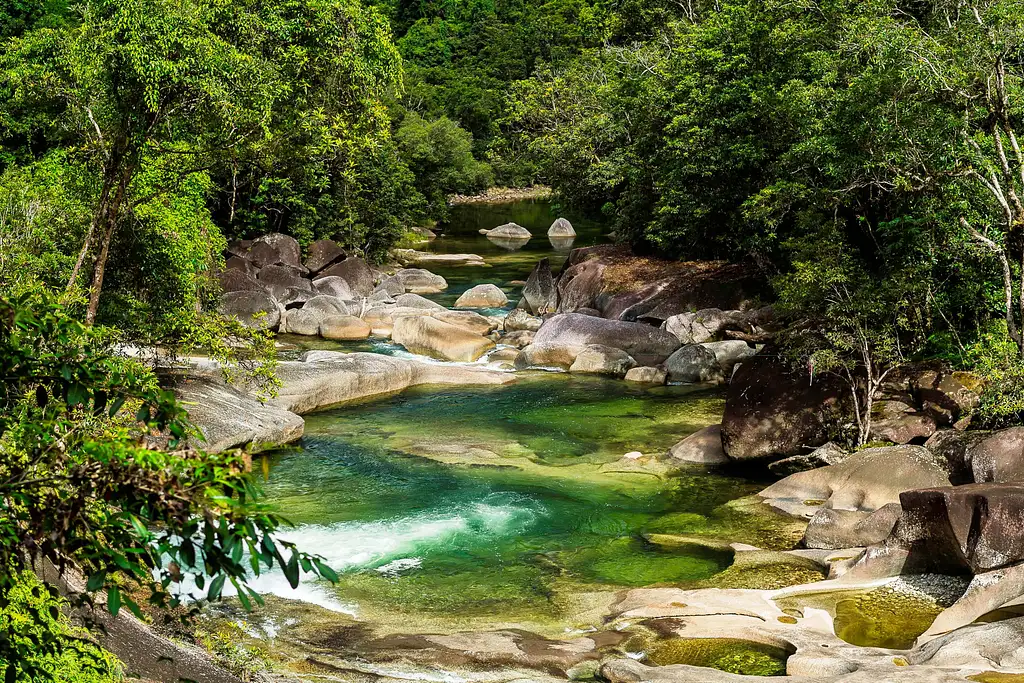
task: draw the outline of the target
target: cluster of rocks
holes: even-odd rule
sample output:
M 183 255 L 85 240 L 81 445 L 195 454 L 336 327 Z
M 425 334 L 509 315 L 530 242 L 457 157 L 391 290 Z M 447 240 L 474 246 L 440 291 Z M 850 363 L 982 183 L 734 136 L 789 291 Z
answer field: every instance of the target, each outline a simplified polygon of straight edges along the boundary
M 484 235 L 493 243 L 503 248 L 513 251 L 521 248 L 532 239 L 533 235 L 528 229 L 511 221 L 492 229 L 482 229 L 478 232 Z M 557 249 L 570 249 L 576 237 L 575 230 L 570 222 L 564 218 L 557 218 L 547 230 L 547 235 L 553 247 Z

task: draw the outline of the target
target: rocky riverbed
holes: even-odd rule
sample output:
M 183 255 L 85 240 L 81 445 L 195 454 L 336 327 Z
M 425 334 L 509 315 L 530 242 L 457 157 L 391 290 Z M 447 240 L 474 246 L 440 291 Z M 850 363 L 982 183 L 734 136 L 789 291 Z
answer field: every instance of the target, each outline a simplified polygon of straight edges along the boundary
M 271 574 L 256 584 L 269 603 L 250 616 L 228 605 L 207 612 L 212 629 L 242 623 L 232 648 L 254 647 L 274 664 L 276 680 L 383 681 L 732 681 L 784 677 L 800 681 L 1005 681 L 1024 672 L 1023 564 L 1024 429 L 984 434 L 967 429 L 978 386 L 973 378 L 935 366 L 907 367 L 887 384 L 871 437 L 882 446 L 851 453 L 827 441 L 849 413 L 842 387 L 792 368 L 769 344 L 775 321 L 763 282 L 738 265 L 658 262 L 602 245 L 601 225 L 556 219 L 544 201 L 511 205 L 459 206 L 452 224 L 379 270 L 325 241 L 303 251 L 282 235 L 231 245 L 222 310 L 254 325 L 274 327 L 282 343 L 281 390 L 267 403 L 221 380 L 216 367 L 200 366 L 172 380 L 213 450 L 241 447 L 270 453 L 256 463 L 272 502 L 297 524 L 291 536 L 342 572 L 339 585 L 304 584 L 295 592 Z

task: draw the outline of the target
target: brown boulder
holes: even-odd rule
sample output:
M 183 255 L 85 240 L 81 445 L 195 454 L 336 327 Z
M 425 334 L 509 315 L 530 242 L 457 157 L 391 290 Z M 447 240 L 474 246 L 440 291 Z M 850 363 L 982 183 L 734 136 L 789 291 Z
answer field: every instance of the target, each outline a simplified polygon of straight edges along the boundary
M 255 240 L 251 252 L 261 245 L 269 246 L 276 256 L 271 262 L 262 265 L 282 264 L 302 269 L 301 260 L 301 250 L 298 242 L 292 237 L 279 233 L 271 233 L 260 237 Z M 264 250 L 260 246 L 261 253 Z
M 730 461 L 722 446 L 721 435 L 721 425 L 711 425 L 693 433 L 676 444 L 670 449 L 669 455 L 672 460 L 682 462 L 704 464 L 720 464 Z
M 968 455 L 974 482 L 1024 483 L 1024 427 L 1016 427 L 994 433 L 970 448 Z
M 365 339 L 370 336 L 371 328 L 369 324 L 357 317 L 350 315 L 330 315 L 325 317 L 320 321 L 319 328 L 320 335 L 326 339 L 337 340 L 356 340 Z
M 553 312 L 558 308 L 558 291 L 556 287 L 548 258 L 544 258 L 538 261 L 528 278 L 522 292 L 523 299 L 529 312 L 534 315 L 542 315 Z
M 838 417 L 845 414 L 849 391 L 839 381 L 828 376 L 811 377 L 805 369 L 794 369 L 787 360 L 770 351 L 763 351 L 739 365 L 730 382 L 723 419 L 723 441 L 727 454 L 735 460 L 778 459 L 799 454 L 809 447 L 820 446 L 829 440 L 830 432 Z

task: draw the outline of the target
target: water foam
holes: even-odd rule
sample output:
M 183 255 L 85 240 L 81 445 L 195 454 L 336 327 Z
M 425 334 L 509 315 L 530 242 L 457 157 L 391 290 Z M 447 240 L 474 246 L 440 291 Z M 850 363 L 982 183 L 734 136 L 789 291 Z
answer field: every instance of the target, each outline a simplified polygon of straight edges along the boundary
M 320 555 L 338 573 L 372 569 L 390 578 L 418 569 L 428 555 L 487 543 L 488 539 L 520 533 L 544 513 L 536 502 L 526 497 L 494 494 L 478 502 L 454 505 L 448 508 L 372 522 L 343 522 L 326 525 L 311 524 L 283 531 L 279 538 L 296 544 L 300 549 Z M 282 573 L 276 568 L 250 581 L 250 586 L 258 592 L 316 604 L 331 610 L 355 615 L 356 606 L 340 602 L 328 583 L 306 575 L 296 589 L 292 589 Z

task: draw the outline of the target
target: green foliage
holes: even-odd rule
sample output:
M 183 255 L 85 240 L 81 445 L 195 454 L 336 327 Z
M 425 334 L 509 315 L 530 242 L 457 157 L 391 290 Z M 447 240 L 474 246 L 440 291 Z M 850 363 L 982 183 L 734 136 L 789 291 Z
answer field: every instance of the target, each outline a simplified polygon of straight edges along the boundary
M 243 681 L 252 681 L 254 676 L 271 668 L 271 664 L 267 650 L 259 645 L 250 645 L 246 643 L 247 638 L 242 624 L 235 622 L 213 623 L 198 629 L 195 635 L 200 644 L 215 656 L 218 662 L 226 669 L 237 676 Z
M 30 572 L 12 578 L 11 586 L 3 596 L 5 601 L 0 609 L 0 633 L 13 634 L 13 650 L 28 663 L 26 669 L 36 671 L 48 681 L 55 683 L 116 683 L 123 680 L 121 664 L 111 654 L 104 651 L 89 640 L 89 634 L 81 628 L 75 628 L 62 610 L 67 609 L 67 602 L 54 593 L 53 588 L 42 583 Z M 11 659 L 6 651 L 0 654 L 0 671 L 17 670 L 17 659 Z M 45 642 L 57 644 L 53 652 L 36 649 L 36 644 Z
M 453 193 L 468 194 L 483 190 L 491 184 L 493 179 L 490 167 L 485 163 L 477 161 L 472 155 L 472 136 L 447 117 L 443 117 L 434 121 L 427 121 L 414 112 L 408 112 L 399 124 L 395 133 L 395 139 L 401 155 L 416 179 L 416 188 L 432 206 L 434 215 L 444 215 L 447 197 Z
M 46 294 L 24 294 L 0 304 L 0 404 L 0 598 L 16 589 L 18 578 L 30 563 L 47 563 L 59 569 L 78 568 L 88 579 L 85 593 L 73 596 L 72 603 L 91 603 L 101 590 L 108 610 L 115 615 L 122 606 L 139 615 L 141 611 L 132 596 L 142 594 L 158 609 L 179 606 L 182 581 L 191 580 L 208 599 L 217 600 L 229 580 L 245 607 L 261 598 L 246 585 L 247 579 L 277 564 L 294 587 L 301 572 L 313 572 L 330 579 L 335 575 L 322 561 L 273 538 L 282 521 L 259 503 L 259 491 L 236 454 L 210 455 L 180 448 L 183 439 L 194 434 L 183 409 L 144 366 L 111 353 L 109 331 L 76 322 Z M 38 666 L 20 649 L 16 624 L 10 623 L 0 635 L 0 658 L 17 663 L 24 681 L 38 674 Z M 32 642 L 32 652 L 46 658 L 61 654 L 60 638 L 43 638 Z M 167 449 L 146 448 L 153 440 L 166 442 Z
M 1005 326 L 997 324 L 978 336 L 977 340 L 964 349 L 962 360 L 964 367 L 970 368 L 981 378 L 983 385 L 980 403 L 974 412 L 973 421 L 977 427 L 998 428 L 1019 424 L 1024 420 L 1024 360 L 1020 357 L 1017 346 L 1007 337 Z

